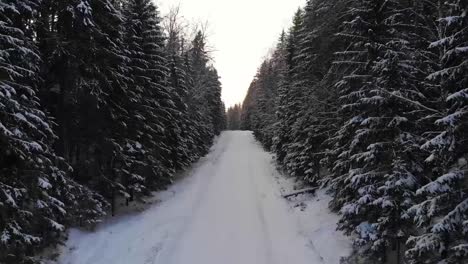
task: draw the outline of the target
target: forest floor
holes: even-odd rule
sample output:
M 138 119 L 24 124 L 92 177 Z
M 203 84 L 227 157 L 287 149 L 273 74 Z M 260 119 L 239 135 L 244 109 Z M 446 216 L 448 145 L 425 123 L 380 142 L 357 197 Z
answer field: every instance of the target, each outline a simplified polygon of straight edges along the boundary
M 350 240 L 335 230 L 337 216 L 329 212 L 327 206 L 329 199 L 321 190 L 315 195 L 300 195 L 290 200 L 282 199 L 282 194 L 293 191 L 295 183 L 290 179 L 283 177 L 276 171 L 271 155 L 264 151 L 250 132 L 224 132 L 219 138 L 209 154 L 194 166 L 188 174 L 166 191 L 157 193 L 156 198 L 161 200 L 143 212 L 117 217 L 105 223 L 92 232 L 72 229 L 66 243 L 57 262 L 61 264 L 234 264 L 338 264 L 340 257 L 348 255 L 351 247 Z

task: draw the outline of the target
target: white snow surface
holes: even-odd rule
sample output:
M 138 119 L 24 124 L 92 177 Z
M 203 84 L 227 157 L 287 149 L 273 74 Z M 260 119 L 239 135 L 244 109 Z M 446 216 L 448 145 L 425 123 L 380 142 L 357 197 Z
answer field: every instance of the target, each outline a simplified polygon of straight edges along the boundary
M 64 251 L 58 259 L 59 264 L 235 264 L 338 264 L 340 256 L 346 256 L 350 251 L 351 243 L 346 237 L 335 231 L 337 216 L 330 213 L 326 206 L 329 198 L 322 192 L 314 197 L 304 195 L 294 199 L 302 199 L 299 206 L 293 207 L 298 201 L 289 202 L 281 197 L 282 192 L 287 192 L 292 185 L 291 180 L 282 178 L 275 169 L 272 160 L 272 156 L 263 150 L 250 132 L 224 132 L 220 137 L 210 153 L 198 163 L 189 175 L 166 191 L 157 194 L 161 202 L 141 213 L 116 218 L 100 227 L 94 232 L 86 232 L 72 229 Z

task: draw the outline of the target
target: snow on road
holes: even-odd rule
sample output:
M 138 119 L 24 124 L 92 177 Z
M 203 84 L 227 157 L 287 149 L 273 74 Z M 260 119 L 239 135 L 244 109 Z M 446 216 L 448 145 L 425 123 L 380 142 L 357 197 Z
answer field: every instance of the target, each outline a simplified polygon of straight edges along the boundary
M 339 264 L 327 262 L 310 242 L 301 228 L 301 223 L 291 210 L 293 210 L 282 197 L 275 180 L 277 174 L 272 163 L 271 155 L 265 152 L 255 141 L 250 132 L 225 132 L 220 137 L 209 155 L 201 160 L 190 175 L 167 191 L 159 194 L 164 201 L 137 215 L 121 217 L 91 233 L 72 230 L 66 246 L 67 250 L 60 256 L 58 263 L 63 264 L 284 264 Z

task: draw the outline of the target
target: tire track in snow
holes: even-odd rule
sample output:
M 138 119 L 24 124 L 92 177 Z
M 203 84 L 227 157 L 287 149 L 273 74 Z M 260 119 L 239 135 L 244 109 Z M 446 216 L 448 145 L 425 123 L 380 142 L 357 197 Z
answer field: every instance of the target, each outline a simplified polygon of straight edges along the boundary
M 300 236 L 286 204 L 278 195 L 272 175 L 275 170 L 271 162 L 271 156 L 260 147 L 250 132 L 225 132 L 219 138 L 209 155 L 201 160 L 187 178 L 171 187 L 169 191 L 176 194 L 161 203 L 140 214 L 123 218 L 101 228 L 94 233 L 89 233 L 74 231 L 68 244 L 76 249 L 61 256 L 59 263 L 76 264 L 219 264 L 321 264 L 319 256 L 306 246 L 306 241 Z
M 264 237 L 264 242 L 266 246 L 265 251 L 265 256 L 268 263 L 273 263 L 273 249 L 271 241 L 271 237 L 269 233 L 269 230 L 261 200 L 265 197 L 265 193 L 260 193 L 259 188 L 254 178 L 257 173 L 252 163 L 253 159 L 249 159 L 249 178 L 255 194 L 255 202 L 258 215 L 261 224 L 263 237 Z M 259 197 L 259 195 L 262 196 L 263 197 Z
M 179 242 L 190 227 L 190 221 L 199 209 L 205 195 L 207 195 L 206 189 L 209 189 L 213 180 L 215 174 L 209 173 L 216 164 L 216 162 L 225 153 L 227 140 L 222 140 L 218 138 L 210 154 L 202 159 L 199 163 L 203 164 L 194 170 L 193 175 L 194 175 L 201 179 L 193 186 L 195 193 L 195 198 L 188 214 L 183 216 L 176 216 L 176 218 L 180 218 L 179 231 L 174 234 L 169 242 L 166 238 L 165 245 L 161 246 L 161 250 L 167 248 L 167 252 L 168 258 L 172 258 L 172 256 L 177 254 L 176 251 Z M 162 259 L 161 262 L 157 261 L 153 264 L 168 264 L 167 260 Z M 192 199 L 191 195 L 187 195 L 186 199 Z

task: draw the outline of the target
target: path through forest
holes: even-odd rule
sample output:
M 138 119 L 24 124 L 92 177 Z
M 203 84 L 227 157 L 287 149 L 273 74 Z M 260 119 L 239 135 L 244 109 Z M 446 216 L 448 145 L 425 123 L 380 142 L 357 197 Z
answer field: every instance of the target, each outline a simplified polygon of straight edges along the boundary
M 295 218 L 291 215 L 291 208 L 282 197 L 274 177 L 276 173 L 271 156 L 262 149 L 250 132 L 223 132 L 209 155 L 202 160 L 186 178 L 167 191 L 160 194 L 163 201 L 140 214 L 122 217 L 100 228 L 96 232 L 88 233 L 75 230 L 71 232 L 66 251 L 60 258 L 59 263 L 68 264 L 195 264 L 314 264 L 325 263 L 319 254 L 304 236 L 300 235 Z

